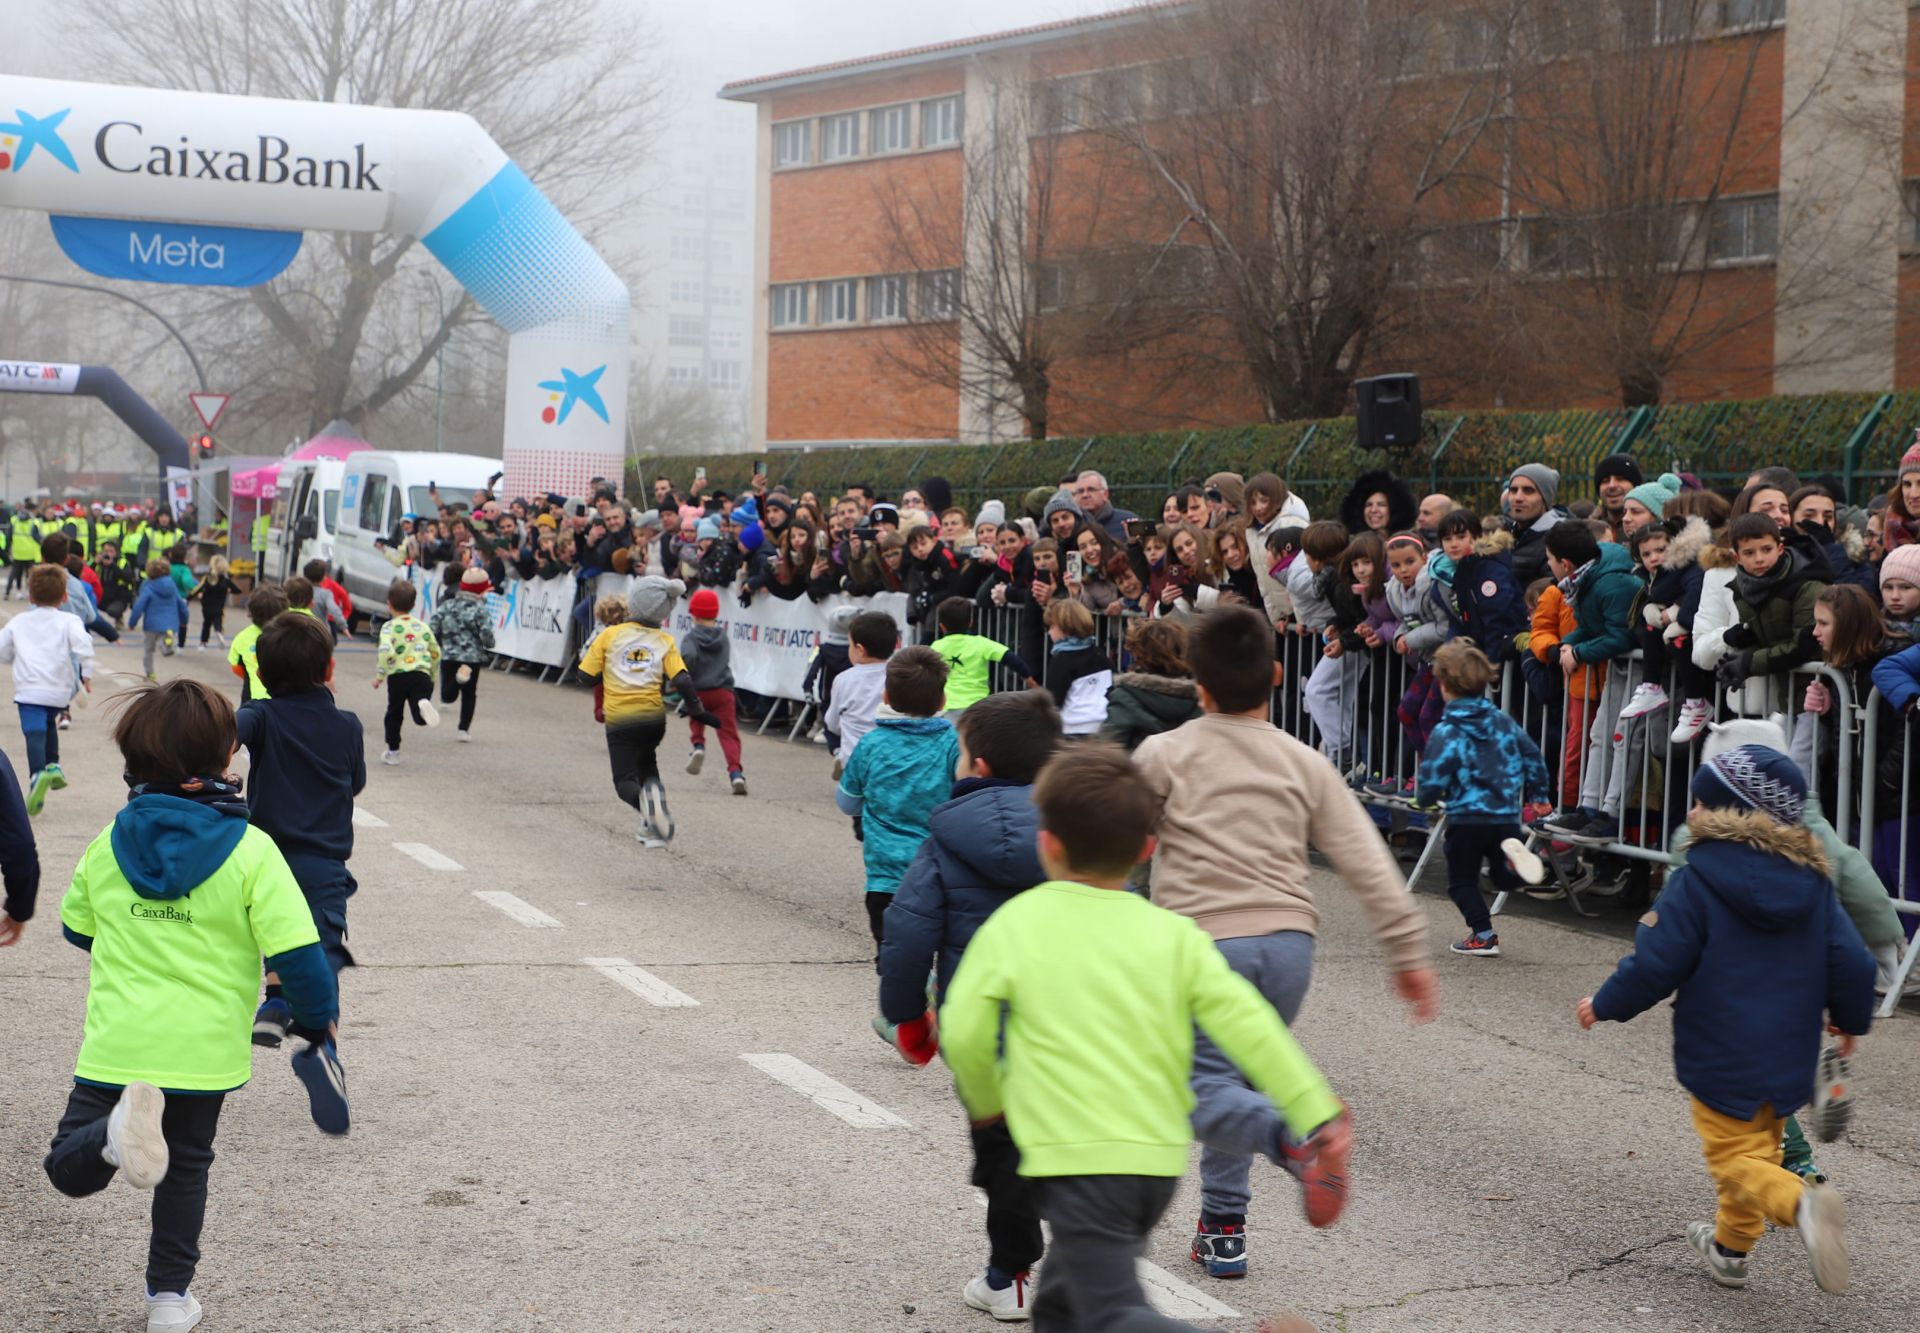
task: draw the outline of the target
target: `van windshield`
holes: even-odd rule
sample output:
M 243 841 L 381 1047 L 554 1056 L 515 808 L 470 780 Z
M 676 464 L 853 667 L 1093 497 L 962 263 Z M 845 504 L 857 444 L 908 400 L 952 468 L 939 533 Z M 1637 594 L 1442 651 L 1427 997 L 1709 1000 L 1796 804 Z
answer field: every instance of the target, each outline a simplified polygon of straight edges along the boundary
M 430 488 L 426 486 L 410 486 L 408 490 L 408 501 L 407 514 L 437 519 L 439 515 L 438 506 L 432 501 Z

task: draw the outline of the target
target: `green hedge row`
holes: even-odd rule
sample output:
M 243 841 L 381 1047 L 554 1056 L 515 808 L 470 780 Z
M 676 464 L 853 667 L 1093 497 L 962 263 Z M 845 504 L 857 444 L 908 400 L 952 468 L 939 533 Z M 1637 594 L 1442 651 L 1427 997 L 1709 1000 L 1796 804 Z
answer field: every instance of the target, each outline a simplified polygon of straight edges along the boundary
M 1592 495 L 1592 469 L 1604 455 L 1623 450 L 1635 456 L 1650 476 L 1664 470 L 1690 470 L 1714 485 L 1735 484 L 1755 467 L 1780 464 L 1807 476 L 1829 474 L 1839 479 L 1855 503 L 1892 483 L 1900 456 L 1920 425 L 1920 390 L 1896 394 L 1842 393 L 1627 409 L 1429 413 L 1424 446 L 1389 456 L 1356 447 L 1352 417 L 1213 430 L 1014 442 L 1002 445 L 913 444 L 773 450 L 768 456 L 769 482 L 827 498 L 860 481 L 891 497 L 922 477 L 945 476 L 958 502 L 975 511 L 988 498 L 1002 499 L 1013 513 L 1026 491 L 1089 468 L 1105 474 L 1120 507 L 1155 514 L 1169 489 L 1218 471 L 1280 473 L 1316 513 L 1331 512 L 1359 473 L 1390 465 L 1418 490 L 1441 490 L 1466 503 L 1490 507 L 1514 465 L 1543 461 L 1563 474 L 1561 502 Z M 733 453 L 709 456 L 642 456 L 631 463 L 630 486 L 663 472 L 684 488 L 698 465 L 707 467 L 711 486 L 736 492 L 750 483 L 750 456 Z

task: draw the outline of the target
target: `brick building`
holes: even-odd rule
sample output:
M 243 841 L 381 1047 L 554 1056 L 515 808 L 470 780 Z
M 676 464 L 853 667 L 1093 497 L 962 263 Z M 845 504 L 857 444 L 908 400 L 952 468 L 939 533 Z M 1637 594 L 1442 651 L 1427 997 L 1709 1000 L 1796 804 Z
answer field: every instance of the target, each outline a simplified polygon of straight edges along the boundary
M 1500 12 L 1450 3 L 1408 14 L 1384 88 L 1434 116 L 1471 101 L 1474 79 L 1485 80 L 1487 114 L 1453 178 L 1428 194 L 1392 187 L 1410 201 L 1377 327 L 1340 350 L 1333 393 L 1353 374 L 1417 368 L 1450 406 L 1603 405 L 1639 393 L 1675 400 L 1920 386 L 1920 99 L 1910 95 L 1905 66 L 1920 57 L 1920 33 L 1901 0 L 1617 0 L 1612 8 L 1562 0 L 1514 0 Z M 1001 323 L 1043 327 L 1051 356 L 1039 391 L 1050 436 L 1209 426 L 1291 415 L 1245 373 L 1220 300 L 1183 307 L 1221 271 L 1221 256 L 1116 141 L 1148 145 L 1157 131 L 1117 134 L 1077 108 L 1124 107 L 1126 123 L 1176 124 L 1224 76 L 1225 60 L 1183 45 L 1199 6 L 1172 1 L 730 83 L 720 95 L 758 107 L 751 427 L 756 444 L 919 439 L 993 443 L 1030 434 L 1033 396 L 996 345 Z M 1664 160 L 1657 146 L 1611 179 L 1609 140 L 1657 139 L 1671 126 Z M 1594 59 L 1576 24 L 1605 8 L 1617 55 Z M 1382 156 L 1374 170 L 1412 177 L 1419 164 Z M 1012 313 L 976 310 L 1005 286 Z

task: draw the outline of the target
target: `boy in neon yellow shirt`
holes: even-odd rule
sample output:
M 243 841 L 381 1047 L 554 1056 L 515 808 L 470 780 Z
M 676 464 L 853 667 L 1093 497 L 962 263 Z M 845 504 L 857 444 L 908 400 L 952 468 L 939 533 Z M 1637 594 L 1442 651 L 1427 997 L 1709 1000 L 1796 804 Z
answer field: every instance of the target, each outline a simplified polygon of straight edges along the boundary
M 235 635 L 229 648 L 228 658 L 233 674 L 242 679 L 241 702 L 270 697 L 258 673 L 256 649 L 257 641 L 263 628 L 275 618 L 290 608 L 285 592 L 280 587 L 270 585 L 254 589 L 247 603 L 250 623 Z
M 317 1125 L 330 1134 L 348 1132 L 344 1079 L 331 1039 L 337 1008 L 334 980 L 299 888 L 270 836 L 250 826 L 236 780 L 225 777 L 238 743 L 234 712 L 227 701 L 202 683 L 181 679 L 135 692 L 112 729 L 133 791 L 128 802 L 83 855 L 59 910 L 64 935 L 92 955 L 84 1030 L 69 1101 L 43 1165 L 56 1189 L 75 1198 L 99 1192 L 122 1170 L 131 1186 L 155 1191 L 146 1279 L 148 1330 L 188 1330 L 200 1321 L 200 1306 L 188 1289 L 197 1265 L 214 1136 L 225 1095 L 246 1083 L 251 1073 L 251 1017 L 262 955 L 278 974 L 307 1049 L 294 1057 L 294 1071 L 306 1085 Z
M 1021 658 L 1005 646 L 992 639 L 972 634 L 974 606 L 967 598 L 955 596 L 944 599 L 935 610 L 941 633 L 932 646 L 948 663 L 949 671 L 946 688 L 946 713 L 954 721 L 962 711 L 992 693 L 990 666 L 1001 662 L 1024 679 L 1028 688 L 1039 688 L 1039 682 Z
M 1344 1203 L 1350 1132 L 1344 1108 L 1265 998 L 1231 968 L 1201 928 L 1125 890 L 1130 870 L 1152 851 L 1158 801 L 1122 749 L 1090 742 L 1059 755 L 1041 772 L 1035 787 L 1039 859 L 1050 880 L 1016 896 L 993 913 L 969 943 L 940 1012 L 941 1044 L 962 1100 L 976 1126 L 1004 1116 L 1052 1233 L 1046 1276 L 1034 1300 L 1033 1321 L 1067 1329 L 1095 1311 L 1112 1327 L 1173 1330 L 1193 1327 L 1150 1312 L 1133 1264 L 1186 1171 L 1195 1101 L 1190 1085 L 1196 1022 L 1272 1101 L 1301 1147 L 1291 1149 L 1277 1138 L 1269 1154 L 1302 1177 L 1310 1222 L 1327 1226 Z

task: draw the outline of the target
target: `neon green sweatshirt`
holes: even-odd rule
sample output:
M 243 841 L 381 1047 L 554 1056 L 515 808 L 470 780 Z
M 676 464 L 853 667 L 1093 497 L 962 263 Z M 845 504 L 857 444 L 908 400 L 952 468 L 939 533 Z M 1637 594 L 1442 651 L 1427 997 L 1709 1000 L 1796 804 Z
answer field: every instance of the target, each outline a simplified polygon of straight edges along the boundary
M 1027 1176 L 1132 1174 L 1175 1178 L 1186 1172 L 1194 1097 L 1189 1087 L 1196 1022 L 1275 1104 L 1296 1136 L 1304 1137 L 1341 1111 L 1330 1087 L 1257 989 L 1231 970 L 1209 936 L 1195 924 L 1133 894 L 1052 880 L 1017 895 L 994 913 L 970 941 L 940 1012 L 940 1044 L 963 1102 L 975 1120 L 1005 1113 Z M 1004 1056 L 997 1056 L 1003 1003 L 1006 1007 Z

